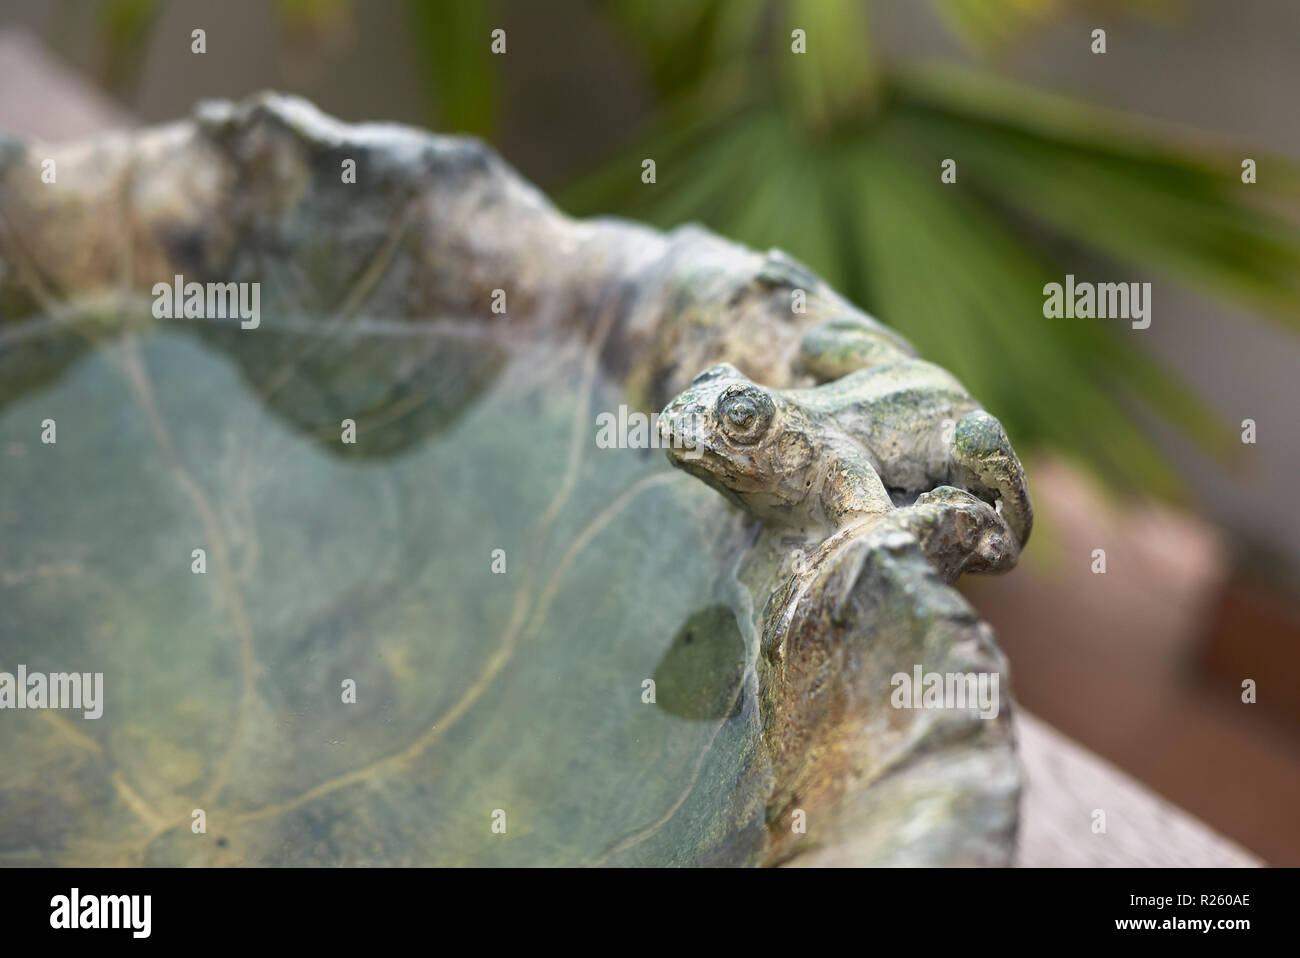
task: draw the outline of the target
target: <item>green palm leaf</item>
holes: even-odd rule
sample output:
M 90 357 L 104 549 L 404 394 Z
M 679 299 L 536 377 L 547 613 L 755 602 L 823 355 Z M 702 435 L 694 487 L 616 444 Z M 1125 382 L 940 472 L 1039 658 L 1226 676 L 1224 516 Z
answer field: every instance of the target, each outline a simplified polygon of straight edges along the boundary
M 880 77 L 870 56 L 855 62 L 865 27 L 861 5 L 790 0 L 782 5 L 707 3 L 710 32 L 737 6 L 784 10 L 767 22 L 767 41 L 751 16 L 746 22 L 747 61 L 733 42 L 714 73 L 699 69 L 678 87 L 644 137 L 558 199 L 576 214 L 621 213 L 668 228 L 693 219 L 756 248 L 778 246 L 803 260 L 868 310 L 912 339 L 924 355 L 950 368 L 1007 424 L 1018 444 L 1049 445 L 1093 467 L 1098 476 L 1173 496 L 1183 489 L 1180 478 L 1138 423 L 1141 408 L 1174 425 L 1208 452 L 1222 458 L 1233 446 L 1227 426 L 1198 396 L 1145 350 L 1141 335 L 1121 320 L 1052 320 L 1042 316 L 1044 283 L 1101 269 L 1109 281 L 1168 279 L 1290 324 L 1300 319 L 1300 231 L 1271 208 L 1300 195 L 1300 172 L 1293 165 L 1176 128 L 1097 108 L 967 70 L 891 67 Z M 982 3 L 937 0 L 940 11 L 981 45 L 993 44 L 1042 17 L 1050 5 L 1024 0 L 1011 20 L 994 24 Z M 660 182 L 647 187 L 636 176 L 643 156 L 656 158 Z M 807 29 L 810 54 L 788 52 L 790 26 Z M 680 22 L 649 45 L 665 56 L 685 25 Z M 958 161 L 958 183 L 940 183 L 940 163 L 948 157 Z M 1241 183 L 1241 160 L 1258 160 L 1259 183 Z M 1153 322 L 1177 321 L 1160 311 L 1157 282 Z

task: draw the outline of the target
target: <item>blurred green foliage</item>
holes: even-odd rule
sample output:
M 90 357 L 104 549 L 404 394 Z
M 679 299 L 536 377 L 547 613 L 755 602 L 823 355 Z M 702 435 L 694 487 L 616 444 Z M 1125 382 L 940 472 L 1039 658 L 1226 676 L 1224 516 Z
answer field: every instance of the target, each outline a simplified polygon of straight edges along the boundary
M 98 24 L 103 46 L 102 57 L 99 66 L 99 80 L 106 89 L 119 96 L 124 96 L 137 84 L 144 60 L 144 53 L 153 27 L 160 11 L 160 0 L 111 0 L 97 9 Z M 56 17 L 80 16 L 85 13 L 59 6 L 56 10 Z
M 491 138 L 495 130 L 498 101 L 497 72 L 493 67 L 489 41 L 496 4 L 488 0 L 407 0 L 407 7 L 419 51 L 418 59 L 422 71 L 426 93 L 437 106 L 435 120 L 438 129 L 468 133 Z
M 1043 286 L 1072 272 L 1082 280 L 1121 281 L 1167 277 L 1295 325 L 1300 315 L 1300 238 L 1291 222 L 1268 211 L 1269 200 L 1297 194 L 1295 170 L 1250 153 L 1269 169 L 1264 182 L 1246 187 L 1240 179 L 1242 153 L 1153 132 L 1153 125 L 953 66 L 882 65 L 872 52 L 868 3 L 854 0 L 704 0 L 685 17 L 677 5 L 643 0 L 612 0 L 605 7 L 643 58 L 663 100 L 662 112 L 624 153 L 559 196 L 575 215 L 615 212 L 668 228 L 692 219 L 759 249 L 777 245 L 803 260 L 864 308 L 907 335 L 926 357 L 950 368 L 1005 423 L 1018 446 L 1048 445 L 1074 457 L 1108 480 L 1175 497 L 1184 485 L 1134 416 L 1134 404 L 1144 405 L 1215 455 L 1226 455 L 1232 432 L 1194 392 L 1154 360 L 1122 320 L 1051 320 L 1042 316 Z M 1021 0 L 986 18 L 986 4 L 936 0 L 935 6 L 981 48 L 998 42 L 1061 5 Z M 644 186 L 637 175 L 641 157 L 656 159 L 658 183 Z M 939 182 L 945 158 L 957 159 L 957 184 Z M 795 28 L 806 31 L 807 54 L 790 52 Z M 1177 322 L 1160 308 L 1156 282 L 1156 322 Z

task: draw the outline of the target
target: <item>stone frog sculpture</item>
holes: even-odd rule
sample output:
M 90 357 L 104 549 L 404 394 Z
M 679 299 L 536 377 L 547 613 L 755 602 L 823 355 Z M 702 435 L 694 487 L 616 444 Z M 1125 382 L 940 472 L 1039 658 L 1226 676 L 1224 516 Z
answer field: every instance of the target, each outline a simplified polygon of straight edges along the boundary
M 707 482 L 769 528 L 816 541 L 882 520 L 917 532 L 924 546 L 942 508 L 957 506 L 976 522 L 975 563 L 964 567 L 967 571 L 1003 571 L 1013 566 L 1031 531 L 1033 512 L 1023 470 L 998 419 L 981 409 L 959 382 L 942 368 L 901 352 L 889 341 L 880 338 L 874 325 L 849 319 L 817 324 L 809 329 L 802 342 L 802 365 L 817 378 L 839 377 L 810 388 L 776 391 L 754 383 L 726 362 L 705 370 L 662 411 L 660 422 L 672 463 Z

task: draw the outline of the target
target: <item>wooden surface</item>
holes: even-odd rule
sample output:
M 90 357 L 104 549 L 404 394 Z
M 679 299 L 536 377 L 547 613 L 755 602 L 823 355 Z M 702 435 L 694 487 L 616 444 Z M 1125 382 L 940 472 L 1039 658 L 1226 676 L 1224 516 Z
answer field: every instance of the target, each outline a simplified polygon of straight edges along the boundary
M 1008 660 L 1015 702 L 1068 738 L 1274 866 L 1300 866 L 1300 712 L 1289 709 L 1290 689 L 1300 688 L 1281 649 L 1300 645 L 1277 615 L 1273 622 L 1235 621 L 1222 632 L 1220 611 L 1235 549 L 1220 531 L 1199 517 L 1139 498 L 1105 496 L 1085 473 L 1054 456 L 1038 454 L 1029 463 L 1035 506 L 1044 520 L 1044 536 L 1035 540 L 1012 575 L 964 578 L 959 587 L 993 629 Z M 1104 545 L 1110 570 L 1105 576 L 1091 573 L 1092 549 Z M 1258 704 L 1243 703 L 1241 681 L 1249 676 L 1258 679 Z
M 134 125 L 129 114 L 103 95 L 86 81 L 41 48 L 38 40 L 26 32 L 17 30 L 0 30 L 0 130 L 16 135 L 54 142 L 72 140 Z
M 1026 783 L 1021 806 L 1021 823 L 1017 865 L 1029 867 L 1153 867 L 1253 867 L 1265 863 L 1028 713 L 1019 708 L 1015 719 Z M 1094 832 L 1094 813 L 1097 809 L 1105 813 L 1105 833 Z

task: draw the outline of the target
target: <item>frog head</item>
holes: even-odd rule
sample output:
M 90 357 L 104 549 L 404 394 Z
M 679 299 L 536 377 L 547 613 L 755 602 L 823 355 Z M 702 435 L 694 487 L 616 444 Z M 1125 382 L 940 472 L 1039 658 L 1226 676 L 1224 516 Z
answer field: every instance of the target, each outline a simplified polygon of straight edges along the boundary
M 823 426 L 781 393 L 764 388 L 747 378 L 733 365 L 724 363 L 705 370 L 680 394 L 666 406 L 659 418 L 659 428 L 671 463 L 704 481 L 755 517 L 769 524 L 806 529 L 835 526 L 821 503 L 827 479 L 823 473 L 824 457 L 818 454 L 826 445 Z

